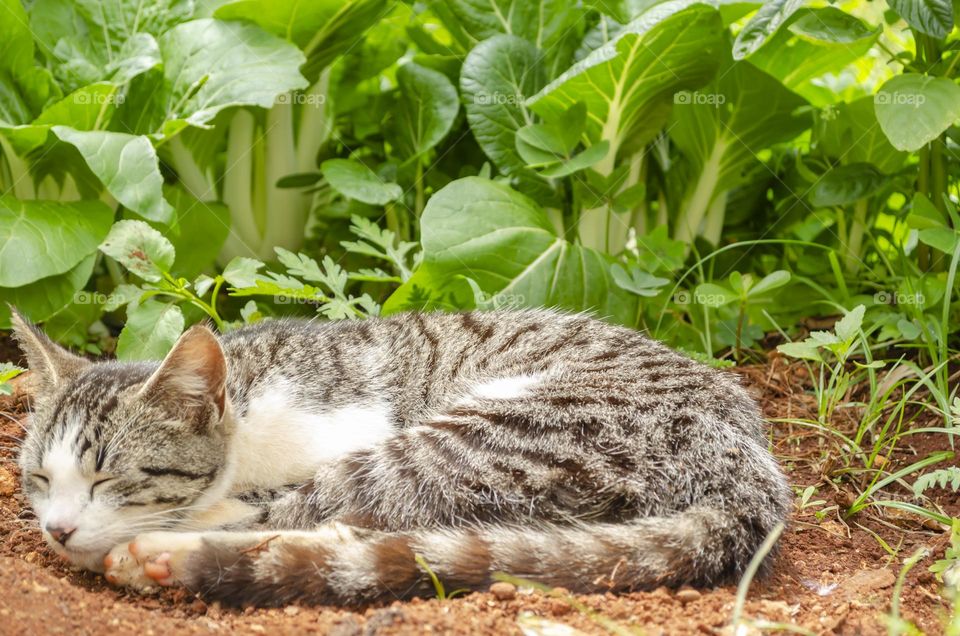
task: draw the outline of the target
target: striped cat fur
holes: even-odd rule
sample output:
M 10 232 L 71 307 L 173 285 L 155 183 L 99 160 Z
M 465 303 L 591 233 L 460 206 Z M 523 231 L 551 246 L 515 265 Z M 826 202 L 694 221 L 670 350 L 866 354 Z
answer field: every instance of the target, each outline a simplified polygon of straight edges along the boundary
M 640 590 L 658 586 L 711 585 L 740 575 L 769 532 L 788 515 L 790 491 L 768 448 L 757 406 L 731 374 L 706 367 L 634 331 L 579 315 L 539 310 L 402 315 L 382 319 L 333 322 L 275 320 L 248 326 L 218 338 L 204 325 L 187 330 L 163 363 L 88 362 L 62 349 L 19 316 L 14 330 L 41 387 L 20 457 L 25 489 L 49 543 L 65 557 L 118 583 L 138 588 L 182 584 L 208 599 L 236 605 L 348 604 L 432 594 L 432 582 L 417 557 L 449 588 L 482 588 L 497 571 L 579 592 Z

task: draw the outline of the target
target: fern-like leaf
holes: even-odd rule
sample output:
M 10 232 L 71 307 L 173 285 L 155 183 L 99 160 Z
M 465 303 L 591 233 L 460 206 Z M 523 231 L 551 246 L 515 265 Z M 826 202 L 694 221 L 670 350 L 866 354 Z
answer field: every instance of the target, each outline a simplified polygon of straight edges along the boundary
M 913 489 L 915 496 L 920 497 L 924 491 L 937 486 L 944 488 L 949 487 L 955 492 L 960 490 L 960 467 L 955 466 L 951 466 L 946 468 L 935 470 L 925 474 L 918 478 L 914 484 Z

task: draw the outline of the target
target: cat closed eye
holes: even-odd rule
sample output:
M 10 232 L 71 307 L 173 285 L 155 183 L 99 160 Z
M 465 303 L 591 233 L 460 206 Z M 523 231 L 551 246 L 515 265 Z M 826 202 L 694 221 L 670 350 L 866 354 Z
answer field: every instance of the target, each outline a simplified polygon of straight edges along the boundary
M 102 477 L 94 479 L 91 485 L 90 492 L 91 497 L 93 496 L 95 489 L 99 486 L 115 480 L 115 477 Z
M 31 473 L 30 476 L 34 483 L 40 486 L 45 488 L 49 486 L 49 479 L 44 475 L 37 473 Z

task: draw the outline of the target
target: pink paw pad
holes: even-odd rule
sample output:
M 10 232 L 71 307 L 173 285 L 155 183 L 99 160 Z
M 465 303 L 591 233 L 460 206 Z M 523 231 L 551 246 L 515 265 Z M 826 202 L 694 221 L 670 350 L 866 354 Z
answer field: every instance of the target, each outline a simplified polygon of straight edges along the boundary
M 169 562 L 171 557 L 170 553 L 164 552 L 149 560 L 143 564 L 143 571 L 146 576 L 154 580 L 161 585 L 168 586 L 173 584 L 172 574 Z

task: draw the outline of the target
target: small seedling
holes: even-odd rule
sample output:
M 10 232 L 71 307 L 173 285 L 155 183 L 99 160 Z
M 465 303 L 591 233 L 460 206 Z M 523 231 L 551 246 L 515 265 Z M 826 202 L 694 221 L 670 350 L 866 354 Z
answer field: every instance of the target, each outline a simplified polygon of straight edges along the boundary
M 707 307 L 718 309 L 733 303 L 737 303 L 737 312 L 734 343 L 734 352 L 739 361 L 740 351 L 747 335 L 745 331 L 748 307 L 770 301 L 770 293 L 787 284 L 791 278 L 790 273 L 784 270 L 777 270 L 759 280 L 748 274 L 733 271 L 728 278 L 728 286 L 714 283 L 703 283 L 696 288 L 695 295 L 697 302 Z
M 438 577 L 429 566 L 424 558 L 420 555 L 415 555 L 415 561 L 427 574 L 430 578 L 434 588 L 437 600 L 446 601 L 451 599 L 458 595 L 464 594 L 471 591 L 463 588 L 455 590 L 449 593 L 446 592 L 445 587 Z
M 11 395 L 13 391 L 13 388 L 9 382 L 26 370 L 10 363 L 5 362 L 0 364 L 0 395 Z
M 960 518 L 953 518 L 951 525 L 950 545 L 945 551 L 944 558 L 936 561 L 929 569 L 945 586 L 948 593 L 953 597 L 960 596 L 956 593 L 960 588 Z

